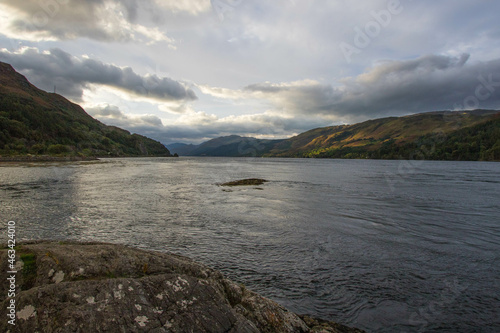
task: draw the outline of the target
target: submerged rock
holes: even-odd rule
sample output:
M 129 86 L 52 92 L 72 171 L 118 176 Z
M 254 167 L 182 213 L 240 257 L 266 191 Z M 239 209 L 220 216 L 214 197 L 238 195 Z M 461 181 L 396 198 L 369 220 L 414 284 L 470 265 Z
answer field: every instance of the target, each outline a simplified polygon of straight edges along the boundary
M 220 185 L 223 186 L 250 186 L 255 185 L 253 186 L 261 185 L 268 181 L 264 179 L 254 178 L 248 178 L 250 179 L 245 179 L 227 182 Z
M 17 267 L 16 282 L 16 326 L 11 325 L 5 320 L 0 320 L 0 331 L 9 332 L 235 332 L 362 332 L 344 326 L 299 316 L 287 310 L 278 304 L 255 293 L 227 279 L 219 272 L 185 257 L 171 254 L 141 250 L 119 245 L 98 243 L 32 242 L 17 247 L 16 254 Z M 6 292 L 0 295 L 0 316 L 5 319 L 10 300 Z M 8 271 L 8 252 L 4 248 L 1 252 L 1 268 L 4 272 Z M 2 279 L 2 290 L 9 290 L 8 280 Z

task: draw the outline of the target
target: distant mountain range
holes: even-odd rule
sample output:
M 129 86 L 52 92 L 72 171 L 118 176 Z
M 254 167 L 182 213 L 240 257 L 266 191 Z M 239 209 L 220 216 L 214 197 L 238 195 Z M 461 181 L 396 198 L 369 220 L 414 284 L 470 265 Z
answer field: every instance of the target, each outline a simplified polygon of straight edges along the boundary
M 88 115 L 80 106 L 69 101 L 58 94 L 45 92 L 32 85 L 25 77 L 18 73 L 8 64 L 0 62 L 0 156 L 5 157 L 35 155 L 42 155 L 66 157 L 133 156 L 171 156 L 169 150 L 159 142 L 127 131 L 113 126 L 107 126 Z
M 393 117 L 371 120 L 352 125 L 343 125 L 314 129 L 288 139 L 280 140 L 265 140 L 236 136 L 220 137 L 197 145 L 175 144 L 166 146 L 180 155 L 191 156 L 253 156 L 278 157 L 348 158 L 397 159 L 462 160 L 500 161 L 500 110 L 476 110 L 454 112 L 448 111 L 422 113 L 401 117 Z
M 210 140 L 199 145 L 176 143 L 167 145 L 168 149 L 182 156 L 227 156 L 234 157 L 257 156 L 261 156 L 265 153 L 267 153 L 274 147 L 284 140 L 265 140 L 248 137 L 243 137 L 235 135 L 231 135 Z

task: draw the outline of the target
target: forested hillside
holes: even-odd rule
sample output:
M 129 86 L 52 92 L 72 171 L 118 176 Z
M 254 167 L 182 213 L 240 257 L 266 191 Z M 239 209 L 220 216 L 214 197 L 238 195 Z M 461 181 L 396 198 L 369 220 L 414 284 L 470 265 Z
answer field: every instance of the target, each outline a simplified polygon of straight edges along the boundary
M 88 115 L 81 107 L 54 93 L 48 93 L 37 88 L 28 82 L 26 78 L 17 72 L 8 64 L 0 63 L 0 156 L 40 155 L 89 157 L 94 156 L 170 156 L 170 152 L 165 146 L 158 142 L 137 134 L 132 134 L 122 129 L 105 125 Z
M 298 157 L 337 158 L 407 159 L 454 160 L 475 160 L 496 161 L 500 160 L 500 111 L 476 110 L 467 112 L 430 112 L 401 117 L 395 117 L 370 120 L 359 124 L 338 126 L 315 129 L 278 143 L 266 156 Z

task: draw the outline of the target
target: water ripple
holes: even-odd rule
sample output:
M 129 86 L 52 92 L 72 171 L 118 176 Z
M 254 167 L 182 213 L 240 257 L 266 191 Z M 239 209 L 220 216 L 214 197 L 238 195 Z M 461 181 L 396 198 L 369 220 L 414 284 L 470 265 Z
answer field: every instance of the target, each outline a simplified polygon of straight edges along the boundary
M 500 331 L 499 315 L 500 303 L 500 263 L 498 257 L 500 245 L 499 165 L 494 163 L 460 163 L 422 162 L 410 178 L 398 174 L 399 161 L 304 160 L 280 159 L 180 158 L 176 159 L 110 159 L 95 163 L 53 164 L 25 167 L 3 167 L 0 176 L 0 196 L 3 216 L 16 221 L 19 228 L 19 239 L 67 239 L 103 241 L 186 255 L 220 270 L 228 276 L 300 313 L 306 313 L 360 327 L 372 332 L 425 332 L 429 331 L 470 332 L 479 326 L 484 333 Z M 271 181 L 261 186 L 262 190 L 238 188 L 226 193 L 217 183 L 241 178 L 265 178 Z M 397 176 L 399 181 L 391 186 L 387 180 Z

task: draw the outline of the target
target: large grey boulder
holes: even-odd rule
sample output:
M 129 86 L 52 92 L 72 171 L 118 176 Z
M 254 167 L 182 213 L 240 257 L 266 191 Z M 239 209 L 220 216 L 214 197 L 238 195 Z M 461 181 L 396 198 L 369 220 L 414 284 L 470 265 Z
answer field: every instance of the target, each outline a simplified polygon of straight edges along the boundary
M 0 332 L 165 332 L 362 332 L 340 325 L 298 316 L 279 305 L 227 279 L 219 272 L 185 257 L 171 254 L 141 250 L 119 245 L 96 243 L 50 242 L 32 242 L 16 247 L 17 272 L 16 277 L 16 326 L 8 324 L 10 299 L 7 292 L 0 293 Z M 7 249 L 3 248 L 0 255 L 2 272 L 9 271 Z M 2 290 L 6 292 L 9 288 L 9 280 L 2 279 Z

